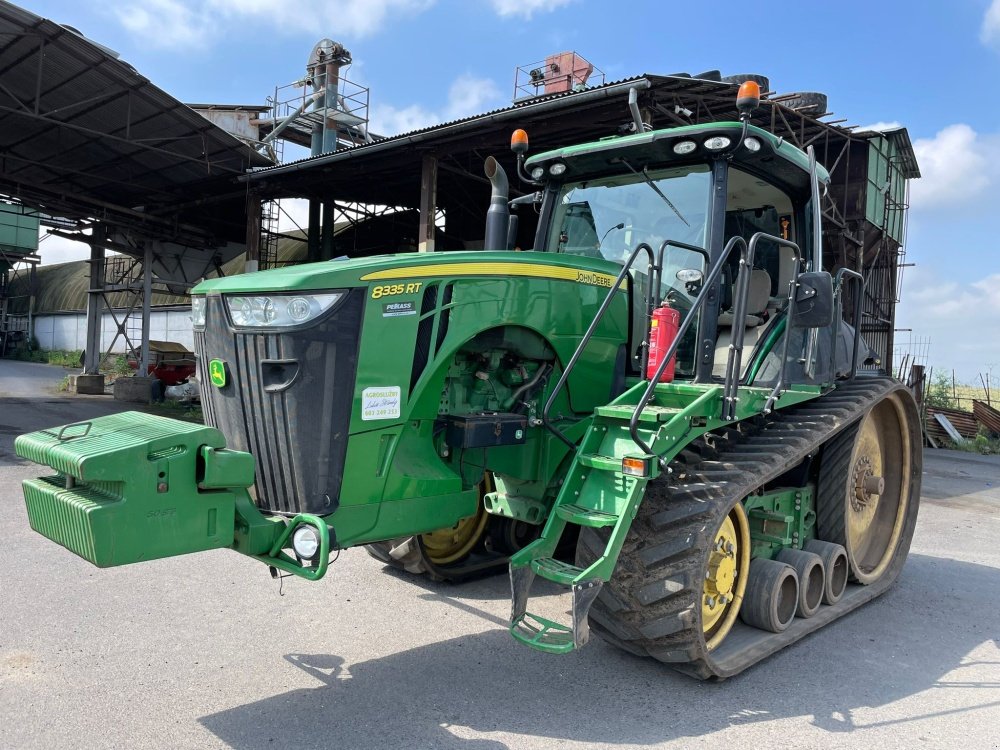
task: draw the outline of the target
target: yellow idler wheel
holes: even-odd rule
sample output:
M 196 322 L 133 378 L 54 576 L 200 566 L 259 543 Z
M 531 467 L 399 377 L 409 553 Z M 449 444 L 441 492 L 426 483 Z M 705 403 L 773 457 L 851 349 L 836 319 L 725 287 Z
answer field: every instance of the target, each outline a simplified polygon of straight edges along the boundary
M 461 519 L 451 528 L 438 530 L 420 535 L 420 540 L 425 554 L 432 564 L 440 566 L 456 562 L 468 556 L 484 535 L 489 517 L 482 500 L 486 493 L 494 491 L 495 487 L 491 474 L 486 474 L 480 484 L 480 501 L 474 515 Z
M 715 536 L 713 546 L 709 553 L 705 572 L 702 596 L 702 626 L 708 650 L 716 648 L 724 639 L 731 629 L 737 618 L 746 588 L 750 561 L 750 536 L 747 516 L 742 504 L 737 503 L 723 520 Z
M 913 452 L 905 407 L 898 394 L 892 394 L 875 405 L 862 420 L 856 429 L 837 439 L 827 448 L 820 474 L 818 497 L 818 528 L 821 538 L 843 545 L 847 552 L 851 578 L 862 584 L 870 584 L 881 578 L 894 558 L 902 536 L 910 501 Z

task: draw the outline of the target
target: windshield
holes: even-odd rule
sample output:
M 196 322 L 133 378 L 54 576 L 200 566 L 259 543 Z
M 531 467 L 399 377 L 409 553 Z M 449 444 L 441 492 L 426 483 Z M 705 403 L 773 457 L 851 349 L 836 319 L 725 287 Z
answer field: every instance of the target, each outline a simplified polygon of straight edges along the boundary
M 628 171 L 619 175 L 563 185 L 557 201 L 552 232 L 548 244 L 548 251 L 599 257 L 622 263 L 639 242 L 647 242 L 655 251 L 666 238 L 704 247 L 710 192 L 710 173 L 707 164 L 683 167 L 645 172 Z
M 639 243 L 647 242 L 656 253 L 664 240 L 670 239 L 704 248 L 711 195 L 711 174 L 708 165 L 692 165 L 646 172 L 623 165 L 624 173 L 588 181 L 564 184 L 558 195 L 547 249 L 551 252 L 582 255 L 623 263 Z M 680 282 L 675 275 L 682 269 L 695 269 L 707 273 L 704 259 L 700 254 L 672 246 L 665 252 L 659 297 L 680 311 L 683 318 L 687 316 L 701 285 Z M 645 331 L 646 321 L 643 303 L 648 287 L 645 258 L 639 258 L 631 274 L 635 286 L 633 331 Z M 677 371 L 680 377 L 694 375 L 698 321 L 694 321 L 678 350 Z

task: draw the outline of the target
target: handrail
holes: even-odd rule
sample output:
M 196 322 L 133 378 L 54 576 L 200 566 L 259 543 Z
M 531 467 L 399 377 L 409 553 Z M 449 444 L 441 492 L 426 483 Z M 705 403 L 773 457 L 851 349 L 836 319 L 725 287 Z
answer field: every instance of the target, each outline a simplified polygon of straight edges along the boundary
M 863 275 L 848 268 L 840 268 L 835 277 L 839 298 L 838 328 L 843 319 L 843 298 L 844 276 L 858 283 L 858 289 L 855 297 L 854 332 L 854 341 L 850 381 L 856 377 L 860 350 L 862 309 L 866 283 Z M 834 366 L 832 369 L 835 374 L 836 353 L 837 349 L 835 332 L 832 349 Z
M 570 448 L 576 450 L 576 444 L 550 422 L 549 413 L 559 392 L 564 388 L 569 376 L 597 328 L 624 280 L 627 276 L 640 252 L 645 251 L 649 261 L 648 274 L 651 278 L 656 270 L 653 248 L 647 243 L 643 242 L 636 246 L 623 266 L 614 283 L 566 366 L 545 404 L 542 413 L 543 425 Z M 646 299 L 647 309 L 652 303 L 653 287 L 651 283 Z M 643 368 L 645 368 L 648 346 L 643 352 Z
M 745 259 L 741 260 L 741 267 L 737 282 L 738 286 L 736 302 L 734 306 L 734 326 L 727 367 L 724 394 L 723 419 L 734 419 L 738 393 L 745 326 L 740 322 L 745 320 L 752 265 L 757 245 L 760 240 L 768 240 L 792 250 L 794 254 L 793 274 L 789 283 L 788 304 L 786 311 L 786 319 L 790 322 L 782 346 L 782 352 L 777 380 L 762 409 L 763 414 L 769 414 L 784 385 L 790 330 L 793 321 L 796 304 L 798 279 L 802 264 L 801 250 L 797 244 L 789 240 L 762 232 L 757 232 L 751 238 Z
M 736 246 L 742 245 L 741 257 L 745 257 L 747 250 L 747 243 L 742 237 L 737 236 L 730 239 L 722 253 L 704 281 L 702 289 L 680 327 L 673 341 L 662 358 L 654 375 L 649 382 L 631 417 L 629 425 L 630 435 L 635 443 L 648 455 L 652 455 L 653 451 L 638 434 L 638 426 L 640 414 L 651 398 L 655 388 L 670 361 L 675 355 L 680 343 L 696 316 L 696 312 L 703 307 L 729 258 Z

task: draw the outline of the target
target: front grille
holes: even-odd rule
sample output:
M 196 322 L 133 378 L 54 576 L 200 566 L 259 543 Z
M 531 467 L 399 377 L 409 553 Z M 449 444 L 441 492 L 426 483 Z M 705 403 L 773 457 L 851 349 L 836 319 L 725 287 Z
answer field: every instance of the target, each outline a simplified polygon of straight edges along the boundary
M 336 511 L 339 501 L 355 381 L 364 290 L 353 290 L 332 313 L 313 326 L 281 333 L 237 332 L 230 328 L 221 297 L 207 298 L 207 330 L 194 332 L 205 421 L 224 432 L 229 447 L 253 453 L 257 463 L 255 483 L 256 503 L 263 510 L 285 514 L 305 512 L 323 515 Z M 226 362 L 227 382 L 222 389 L 211 384 L 207 369 L 212 358 Z

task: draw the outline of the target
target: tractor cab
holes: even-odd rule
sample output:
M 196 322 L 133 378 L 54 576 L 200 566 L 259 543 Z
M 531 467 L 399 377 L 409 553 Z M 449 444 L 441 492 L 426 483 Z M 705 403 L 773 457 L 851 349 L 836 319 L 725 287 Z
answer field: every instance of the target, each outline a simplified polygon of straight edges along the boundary
M 813 194 L 809 159 L 804 152 L 760 129 L 733 122 L 709 124 L 656 131 L 564 148 L 528 158 L 522 171 L 539 185 L 542 198 L 535 248 L 553 253 L 595 257 L 620 266 L 642 242 L 650 247 L 656 263 L 635 263 L 629 274 L 629 292 L 633 318 L 630 337 L 633 371 L 639 373 L 649 309 L 645 305 L 650 284 L 656 283 L 655 298 L 680 312 L 681 319 L 695 315 L 676 351 L 676 377 L 706 382 L 725 375 L 734 330 L 740 329 L 748 353 L 780 330 L 791 284 L 798 271 L 818 270 L 820 254 L 812 233 Z M 736 312 L 736 289 L 741 261 L 733 238 L 740 238 L 744 247 L 758 234 L 764 233 L 755 246 L 744 310 Z M 700 309 L 691 311 L 711 268 L 722 261 L 721 273 Z M 740 377 L 763 372 L 751 355 L 742 359 Z M 816 166 L 817 182 L 828 182 L 828 174 Z

